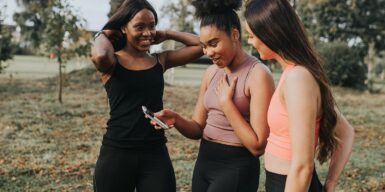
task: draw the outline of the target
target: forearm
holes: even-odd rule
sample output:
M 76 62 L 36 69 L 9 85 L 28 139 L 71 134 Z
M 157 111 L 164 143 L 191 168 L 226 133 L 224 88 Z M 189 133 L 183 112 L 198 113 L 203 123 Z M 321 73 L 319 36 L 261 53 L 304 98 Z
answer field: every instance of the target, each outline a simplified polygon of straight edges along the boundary
M 227 104 L 222 107 L 223 111 L 225 114 L 227 119 L 233 128 L 235 133 L 241 141 L 242 144 L 254 155 L 259 155 L 263 154 L 265 146 L 265 142 L 261 141 L 258 136 L 254 131 L 252 127 L 249 122 L 247 122 L 236 107 L 232 102 L 228 102 Z
M 189 120 L 182 117 L 178 114 L 176 116 L 174 127 L 184 136 L 191 139 L 199 139 L 202 137 L 203 127 L 200 126 L 197 122 L 193 120 Z
M 177 41 L 182 43 L 186 45 L 187 46 L 199 46 L 200 48 L 200 43 L 199 38 L 198 36 L 190 33 L 176 31 L 168 30 L 164 32 L 166 33 L 166 39 L 171 40 Z
M 286 192 L 298 191 L 299 192 L 307 192 L 309 188 L 312 176 L 312 173 L 314 168 L 312 163 L 304 164 L 301 166 L 292 165 L 290 168 L 289 173 L 286 180 L 285 191 Z
M 339 114 L 336 127 L 337 137 L 338 135 L 339 141 L 337 147 L 333 153 L 331 157 L 328 173 L 325 183 L 325 186 L 331 185 L 333 186 L 337 184 L 337 181 L 344 168 L 346 164 L 349 159 L 352 149 L 354 140 L 354 131 L 353 127 L 349 124 L 343 116 L 342 114 Z
M 91 58 L 94 64 L 98 71 L 102 72 L 106 72 L 113 66 L 114 62 L 114 51 L 113 47 L 111 43 L 105 35 L 99 35 L 95 40 L 94 44 L 92 47 L 91 54 Z

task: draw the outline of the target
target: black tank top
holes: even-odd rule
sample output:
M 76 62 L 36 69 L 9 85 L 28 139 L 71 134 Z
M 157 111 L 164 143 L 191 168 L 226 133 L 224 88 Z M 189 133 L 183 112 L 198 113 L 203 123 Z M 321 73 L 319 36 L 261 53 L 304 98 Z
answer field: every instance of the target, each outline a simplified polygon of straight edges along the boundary
M 142 111 L 141 106 L 144 105 L 151 110 L 156 112 L 164 108 L 162 99 L 164 87 L 163 68 L 158 59 L 157 63 L 152 67 L 148 69 L 137 71 L 126 69 L 118 61 L 110 78 L 104 86 L 108 96 L 110 108 L 110 118 L 107 123 L 107 130 L 103 138 L 102 144 L 114 147 L 127 148 L 151 147 L 151 146 L 164 144 L 166 141 L 164 130 L 157 130 L 150 124 L 150 120 L 146 119 Z

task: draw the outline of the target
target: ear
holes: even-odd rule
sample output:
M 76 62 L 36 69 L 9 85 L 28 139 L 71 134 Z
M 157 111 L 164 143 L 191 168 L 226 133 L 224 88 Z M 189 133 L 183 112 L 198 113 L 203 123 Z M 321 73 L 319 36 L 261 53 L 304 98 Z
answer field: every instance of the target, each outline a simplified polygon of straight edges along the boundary
M 240 35 L 240 33 L 238 29 L 234 28 L 232 28 L 231 34 L 233 42 L 234 41 L 239 41 Z
M 126 34 L 126 25 L 125 25 L 121 27 L 121 30 L 122 34 Z

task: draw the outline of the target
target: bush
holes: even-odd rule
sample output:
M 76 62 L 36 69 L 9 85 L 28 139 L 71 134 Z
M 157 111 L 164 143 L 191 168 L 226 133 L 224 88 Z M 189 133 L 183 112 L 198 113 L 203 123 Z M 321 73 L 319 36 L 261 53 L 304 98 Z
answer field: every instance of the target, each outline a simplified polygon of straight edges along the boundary
M 344 87 L 348 87 L 358 89 L 363 89 L 367 86 L 365 84 L 367 68 L 363 62 L 363 58 L 359 48 L 353 47 L 349 47 L 346 43 L 340 42 L 331 42 L 329 43 L 319 43 L 317 47 L 320 54 L 324 62 L 326 72 L 331 84 Z

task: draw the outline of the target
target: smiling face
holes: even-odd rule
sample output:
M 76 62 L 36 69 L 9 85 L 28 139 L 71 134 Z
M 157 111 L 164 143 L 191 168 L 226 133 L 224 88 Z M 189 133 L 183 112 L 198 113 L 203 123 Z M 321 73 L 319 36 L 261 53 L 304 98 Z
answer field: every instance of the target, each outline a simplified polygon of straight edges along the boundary
M 258 38 L 252 31 L 247 23 L 246 24 L 246 30 L 248 34 L 248 44 L 253 46 L 258 52 L 260 55 L 261 59 L 266 60 L 270 60 L 275 58 L 276 57 L 276 53 L 273 51 Z
M 156 33 L 156 28 L 155 30 L 156 23 L 154 15 L 150 10 L 146 9 L 143 9 L 137 13 L 128 23 L 127 25 L 122 28 L 122 32 L 125 33 L 127 40 L 127 46 L 130 46 L 135 49 L 139 51 L 143 51 L 146 52 L 150 49 L 151 43 L 152 43 Z
M 212 60 L 214 64 L 221 68 L 228 66 L 233 60 L 235 55 L 235 42 L 239 41 L 233 36 L 234 31 L 232 31 L 232 35 L 228 35 L 226 32 L 221 30 L 214 26 L 205 26 L 200 29 L 200 40 L 203 50 L 204 54 L 208 56 Z

